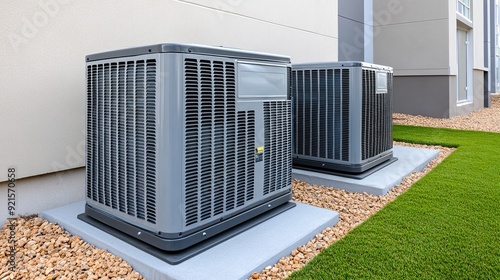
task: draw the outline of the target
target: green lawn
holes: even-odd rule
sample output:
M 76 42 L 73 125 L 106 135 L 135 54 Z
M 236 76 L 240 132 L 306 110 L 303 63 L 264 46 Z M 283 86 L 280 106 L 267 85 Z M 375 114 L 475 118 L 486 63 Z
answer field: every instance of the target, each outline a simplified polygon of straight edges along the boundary
M 289 279 L 500 279 L 500 133 L 491 133 L 405 126 L 394 126 L 394 140 L 407 142 L 458 147 L 455 152 L 423 178 L 413 185 L 410 189 L 336 243 L 326 249 L 301 270 L 293 273 Z

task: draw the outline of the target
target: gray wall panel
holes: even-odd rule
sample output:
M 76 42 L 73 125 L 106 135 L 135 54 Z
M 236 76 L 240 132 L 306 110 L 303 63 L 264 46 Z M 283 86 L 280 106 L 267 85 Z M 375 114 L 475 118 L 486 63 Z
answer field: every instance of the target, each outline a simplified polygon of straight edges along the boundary
M 364 0 L 338 0 L 338 28 L 339 42 L 338 55 L 339 61 L 346 61 L 353 60 L 364 61 L 364 6 Z
M 394 82 L 394 112 L 415 115 L 421 115 L 442 118 L 449 118 L 449 88 L 450 84 L 449 80 L 449 76 L 394 76 L 393 84 Z

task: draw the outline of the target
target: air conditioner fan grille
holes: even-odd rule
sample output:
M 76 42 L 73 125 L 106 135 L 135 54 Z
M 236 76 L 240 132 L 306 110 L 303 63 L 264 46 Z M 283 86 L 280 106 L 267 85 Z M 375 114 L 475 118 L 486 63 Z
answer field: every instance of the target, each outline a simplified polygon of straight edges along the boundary
M 254 198 L 254 179 L 255 119 L 255 111 L 236 111 L 236 87 L 235 64 L 231 62 L 193 58 L 186 58 L 184 62 L 185 76 L 185 198 L 185 225 L 190 226 L 237 208 L 246 207 L 246 202 Z
M 147 59 L 95 64 L 87 66 L 87 173 L 87 197 L 97 202 L 150 223 L 156 224 L 156 93 L 157 63 L 155 59 Z
M 270 101 L 264 103 L 264 139 L 265 143 L 264 150 L 264 195 L 266 195 L 287 187 L 290 185 L 292 177 L 291 144 L 291 101 Z
M 387 73 L 387 93 L 376 93 L 376 71 L 372 70 L 363 69 L 362 76 L 362 135 L 361 144 L 362 160 L 368 159 L 393 148 L 392 138 L 392 73 Z
M 349 96 L 350 92 L 349 79 L 349 69 L 325 69 L 321 70 L 294 70 L 292 75 L 294 91 L 294 129 L 295 139 L 294 154 L 299 155 L 345 161 L 349 161 Z

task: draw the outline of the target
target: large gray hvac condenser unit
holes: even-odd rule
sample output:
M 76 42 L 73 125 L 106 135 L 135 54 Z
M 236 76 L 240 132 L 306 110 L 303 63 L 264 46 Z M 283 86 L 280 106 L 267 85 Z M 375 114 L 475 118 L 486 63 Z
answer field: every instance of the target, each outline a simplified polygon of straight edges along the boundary
M 86 56 L 87 107 L 86 207 L 85 214 L 163 250 L 171 251 L 182 250 L 291 200 L 291 138 L 290 57 L 218 47 L 175 44 L 160 44 L 95 54 Z
M 294 114 L 293 126 L 294 134 L 293 165 L 299 167 L 306 167 L 320 170 L 353 173 L 360 173 L 392 158 L 392 68 L 384 66 L 360 62 L 331 62 L 321 63 L 293 64 L 292 79 Z

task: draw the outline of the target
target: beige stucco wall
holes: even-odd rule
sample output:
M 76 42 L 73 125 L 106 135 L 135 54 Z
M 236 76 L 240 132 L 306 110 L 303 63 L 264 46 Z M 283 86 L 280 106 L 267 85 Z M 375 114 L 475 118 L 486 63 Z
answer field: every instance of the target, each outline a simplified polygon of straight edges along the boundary
M 248 0 L 144 0 L 140 1 L 124 0 L 92 0 L 86 1 L 64 0 L 2 0 L 0 4 L 0 92 L 2 108 L 0 112 L 0 198 L 7 204 L 7 167 L 15 166 L 18 179 L 16 187 L 17 201 L 16 214 L 39 213 L 47 209 L 84 199 L 84 142 L 86 94 L 85 85 L 85 55 L 108 50 L 166 42 L 190 43 L 223 46 L 288 55 L 296 62 L 334 60 L 338 59 L 337 2 L 328 0 L 316 0 L 313 6 L 309 0 L 294 1 L 292 6 L 288 0 Z M 0 211 L 0 224 L 8 217 L 6 211 Z
M 83 200 L 85 197 L 85 190 L 84 186 L 85 170 L 83 167 L 69 170 L 21 179 L 16 182 L 15 192 L 16 196 L 16 203 L 14 212 L 15 216 L 20 215 L 28 215 L 38 213 L 63 205 Z M 7 181 L 0 183 L 0 204 L 3 208 L 0 212 L 0 224 L 3 224 L 6 219 L 11 217 L 7 211 L 7 198 L 8 192 Z
M 312 5 L 308 0 L 294 1 L 292 6 L 288 0 L 267 1 L 263 0 L 189 0 L 183 1 L 165 0 L 123 1 L 21 0 L 2 0 L 0 4 L 0 89 L 2 108 L 0 112 L 0 182 L 6 179 L 8 166 L 17 166 L 19 177 L 28 177 L 83 166 L 85 110 L 84 57 L 88 54 L 108 50 L 162 42 L 172 42 L 220 45 L 252 50 L 290 55 L 294 62 L 336 60 L 338 51 L 337 18 L 337 1 L 319 0 Z

